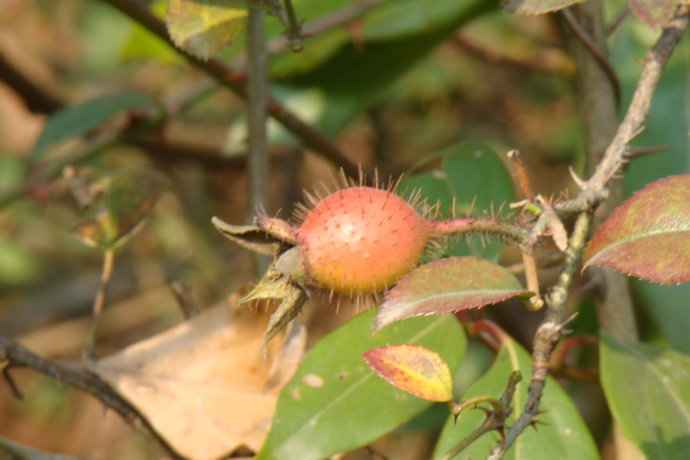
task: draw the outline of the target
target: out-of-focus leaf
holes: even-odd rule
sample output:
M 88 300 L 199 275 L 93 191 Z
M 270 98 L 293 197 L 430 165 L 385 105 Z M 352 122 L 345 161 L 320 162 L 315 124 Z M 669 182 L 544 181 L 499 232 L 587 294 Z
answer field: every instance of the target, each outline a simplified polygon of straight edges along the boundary
M 368 31 L 361 37 L 363 41 L 347 41 L 337 48 L 335 43 L 345 37 L 340 33 L 337 37 L 330 35 L 324 46 L 333 51 L 319 55 L 322 60 L 318 66 L 305 66 L 299 54 L 283 56 L 275 59 L 277 83 L 274 87 L 277 95 L 284 94 L 289 100 L 285 104 L 330 136 L 337 134 L 357 115 L 374 102 L 389 94 L 393 83 L 435 47 L 454 32 L 460 24 L 496 7 L 497 3 L 480 0 L 471 0 L 459 2 L 441 2 L 435 0 L 433 8 L 439 8 L 440 3 L 446 4 L 442 20 L 411 29 L 412 33 L 405 33 L 401 30 L 380 40 L 368 38 L 373 32 Z M 431 8 L 427 0 L 416 0 L 403 2 L 427 13 Z M 380 14 L 384 8 L 397 8 L 398 0 L 381 5 L 367 14 Z M 294 139 L 283 130 L 276 130 L 274 137 L 286 142 Z M 305 43 L 305 47 L 318 46 L 318 37 Z M 390 21 L 401 21 L 398 16 Z M 452 6 L 451 10 L 445 10 L 448 5 Z M 288 60 L 294 60 L 294 66 Z M 367 21 L 365 14 L 363 24 Z
M 509 0 L 505 3 L 504 7 L 507 12 L 517 14 L 541 14 L 553 12 L 565 8 L 574 4 L 580 3 L 587 0 Z
M 151 210 L 168 183 L 166 178 L 153 170 L 145 168 L 124 169 L 105 179 L 105 189 L 102 202 L 96 205 L 91 218 L 80 223 L 73 230 L 74 234 L 88 245 L 108 250 L 113 249 L 122 244 L 139 229 L 139 225 Z
M 450 401 L 453 396 L 451 375 L 448 366 L 438 353 L 421 346 L 402 344 L 372 349 L 362 355 L 373 370 L 390 383 L 400 389 L 425 400 L 443 402 Z
M 503 267 L 487 260 L 474 257 L 454 257 L 446 258 L 419 266 L 399 280 L 395 287 L 387 293 L 376 321 L 376 328 L 380 329 L 396 321 L 415 316 L 458 311 L 463 309 L 479 307 L 499 302 L 515 296 L 525 296 L 530 294 L 520 284 L 518 280 Z
M 489 215 L 508 203 L 515 201 L 515 192 L 511 177 L 505 166 L 492 149 L 480 144 L 460 143 L 446 148 L 432 155 L 429 159 L 443 157 L 442 168 L 431 172 L 413 175 L 403 180 L 399 189 L 403 191 L 419 188 L 429 204 L 439 203 L 440 217 L 448 218 L 454 215 L 471 215 L 477 217 Z M 490 240 L 483 236 L 470 235 L 459 239 L 452 238 L 442 252 L 444 256 L 456 256 L 471 255 L 496 261 L 503 246 L 502 242 Z
M 39 271 L 39 265 L 36 257 L 29 251 L 17 244 L 16 240 L 8 238 L 4 236 L 0 236 L 0 283 L 5 287 L 12 285 L 19 285 L 31 280 Z M 0 289 L 1 294 L 3 289 Z
M 245 310 L 241 312 L 226 304 L 207 310 L 200 315 L 176 327 L 100 360 L 94 365 L 94 370 L 117 391 L 137 408 L 178 453 L 191 460 L 214 460 L 228 455 L 242 445 L 258 451 L 264 440 L 275 407 L 278 391 L 295 370 L 299 361 L 294 355 L 301 355 L 306 344 L 304 331 L 289 338 L 286 349 L 290 355 L 280 354 L 275 359 L 287 358 L 278 363 L 265 360 L 261 352 L 262 332 L 266 324 L 266 316 Z M 271 351 L 278 354 L 277 345 Z
M 631 284 L 644 305 L 646 311 L 665 339 L 674 347 L 690 355 L 690 334 L 688 334 L 688 326 L 690 322 L 690 310 L 688 302 L 690 298 L 690 283 L 686 283 L 679 286 L 662 285 L 633 279 Z
M 660 28 L 669 22 L 679 4 L 683 3 L 683 0 L 628 0 L 628 4 L 630 9 L 639 20 L 656 29 Z
M 122 59 L 155 59 L 162 62 L 170 63 L 183 61 L 181 56 L 164 40 L 137 23 L 132 23 L 131 28 L 125 41 L 121 46 L 119 54 Z M 165 20 L 168 4 L 168 0 L 154 0 L 149 6 L 150 11 L 160 19 Z
M 624 202 L 600 227 L 587 246 L 584 257 L 584 266 L 595 265 L 606 266 L 630 275 L 665 284 L 690 282 L 690 175 L 678 175 L 659 180 L 649 185 Z
M 242 0 L 169 0 L 167 22 L 169 34 L 177 46 L 191 53 L 204 59 L 208 59 L 222 50 L 233 42 L 243 29 L 248 12 L 246 2 Z
M 604 333 L 601 345 L 601 381 L 614 418 L 628 438 L 650 459 L 685 459 L 690 451 L 690 356 L 669 348 L 646 344 L 618 341 Z
M 464 352 L 466 341 L 462 330 L 454 317 L 449 315 L 412 319 L 398 323 L 373 336 L 369 331 L 376 311 L 369 311 L 358 316 L 342 327 L 319 342 L 306 357 L 295 375 L 281 393 L 269 435 L 256 460 L 316 460 L 369 443 L 428 408 L 431 403 L 414 397 L 390 385 L 375 374 L 362 359 L 362 353 L 374 348 L 392 344 L 410 343 L 422 345 L 437 352 L 448 364 L 451 369 L 456 369 Z
M 57 112 L 49 120 L 28 157 L 29 162 L 35 162 L 52 147 L 65 140 L 86 134 L 116 116 L 125 112 L 159 109 L 156 101 L 145 94 L 132 92 L 116 94 L 90 100 L 81 104 L 66 108 Z
M 595 460 L 599 458 L 596 447 L 586 426 L 570 398 L 554 378 L 548 377 L 540 406 L 543 411 L 537 418 L 544 424 L 539 424 L 537 430 L 528 429 L 523 432 L 503 458 L 507 460 L 562 459 Z M 513 340 L 509 339 L 504 342 L 492 366 L 486 374 L 474 383 L 463 397 L 463 400 L 481 396 L 490 396 L 498 399 L 505 389 L 508 378 L 513 371 L 519 371 L 524 376 L 531 376 L 531 356 Z M 456 424 L 453 415 L 449 416 L 435 449 L 434 458 L 438 458 L 447 452 L 471 432 L 483 423 L 486 417 L 482 411 L 465 410 L 459 417 Z M 484 435 L 454 458 L 463 460 L 472 459 L 483 459 L 499 442 L 496 436 Z M 519 382 L 512 403 L 513 411 L 510 417 L 509 425 L 518 418 L 527 401 L 529 378 Z

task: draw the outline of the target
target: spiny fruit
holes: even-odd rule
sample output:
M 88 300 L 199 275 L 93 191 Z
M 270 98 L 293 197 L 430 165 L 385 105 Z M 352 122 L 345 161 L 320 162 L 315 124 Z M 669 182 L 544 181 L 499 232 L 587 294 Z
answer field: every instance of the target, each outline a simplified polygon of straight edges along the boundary
M 353 186 L 335 192 L 318 201 L 313 209 L 307 214 L 297 232 L 297 240 L 302 261 L 308 275 L 324 287 L 338 294 L 351 295 L 364 295 L 377 292 L 390 286 L 415 266 L 423 252 L 432 230 L 431 224 L 416 210 L 414 206 L 390 191 L 362 186 Z

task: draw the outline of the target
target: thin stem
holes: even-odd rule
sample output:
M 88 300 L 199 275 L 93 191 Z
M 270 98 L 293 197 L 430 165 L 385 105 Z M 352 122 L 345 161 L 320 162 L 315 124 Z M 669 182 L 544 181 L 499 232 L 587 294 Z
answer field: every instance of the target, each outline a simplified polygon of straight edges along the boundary
M 122 416 L 124 420 L 135 426 L 143 427 L 167 453 L 170 457 L 176 460 L 184 460 L 155 429 L 145 417 L 139 413 L 137 409 L 115 391 L 95 373 L 88 369 L 87 365 L 81 364 L 67 364 L 59 361 L 48 359 L 34 353 L 19 343 L 9 338 L 0 335 L 0 362 L 4 362 L 7 368 L 26 367 L 33 369 L 56 380 L 82 390 L 94 396 Z
M 561 11 L 563 17 L 571 30 L 574 34 L 583 44 L 597 61 L 605 73 L 614 89 L 616 105 L 620 105 L 621 95 L 620 83 L 616 74 L 604 51 L 598 45 L 583 26 L 579 22 L 577 18 L 573 13 L 571 8 L 567 8 Z
M 473 403 L 488 402 L 492 405 L 493 410 L 489 411 L 482 409 L 487 413 L 487 417 L 483 424 L 469 434 L 448 452 L 442 456 L 439 460 L 451 460 L 463 450 L 483 435 L 494 430 L 500 430 L 501 435 L 506 421 L 510 415 L 511 411 L 510 407 L 517 385 L 522 379 L 520 372 L 516 371 L 510 375 L 507 386 L 499 400 L 489 397 L 479 397 L 459 405 L 464 408 Z
M 169 37 L 165 24 L 150 12 L 146 6 L 134 0 L 105 0 L 111 5 L 144 27 L 164 41 L 193 65 L 212 77 L 225 87 L 243 99 L 248 99 L 248 93 L 245 75 L 239 74 L 219 60 L 215 59 L 204 60 L 176 47 Z M 307 146 L 344 169 L 347 174 L 352 177 L 358 177 L 359 167 L 345 156 L 338 146 L 322 133 L 304 122 L 291 111 L 274 99 L 270 99 L 267 108 L 269 115 L 300 139 Z
M 461 233 L 482 232 L 503 237 L 519 245 L 526 241 L 529 236 L 529 231 L 521 226 L 505 222 L 501 222 L 493 219 L 467 218 L 459 218 L 447 220 L 431 222 L 433 232 L 440 236 L 446 236 Z
M 602 187 L 620 170 L 629 144 L 642 130 L 650 109 L 653 95 L 666 64 L 688 25 L 690 6 L 681 6 L 672 21 L 663 28 L 664 31 L 653 47 L 644 58 L 644 66 L 624 120 L 620 125 L 613 140 L 607 149 L 602 160 L 593 175 L 586 183 L 586 189 L 594 189 Z
M 303 39 L 301 25 L 297 18 L 292 2 L 292 0 L 283 0 L 285 14 L 286 30 L 286 36 L 290 44 L 292 50 L 296 52 L 303 50 Z
M 143 135 L 152 132 L 164 122 L 165 118 L 164 114 L 159 112 L 134 125 L 118 131 L 110 131 L 88 142 L 81 148 L 43 167 L 40 171 L 26 179 L 16 186 L 0 194 L 0 209 L 25 196 L 27 192 L 36 186 L 61 174 L 65 166 L 85 163 L 113 146 L 134 141 Z
M 497 426 L 482 424 L 474 430 L 464 438 L 455 446 L 449 451 L 444 454 L 439 460 L 451 460 L 460 453 L 471 444 L 485 434 L 489 432 L 494 430 Z
M 538 413 L 539 405 L 549 370 L 551 354 L 561 336 L 562 330 L 569 320 L 565 314 L 565 303 L 569 289 L 583 249 L 586 243 L 591 217 L 590 213 L 582 213 L 578 217 L 565 255 L 566 259 L 557 283 L 550 291 L 546 298 L 548 309 L 545 321 L 540 325 L 535 337 L 532 366 L 532 376 L 529 388 L 529 396 L 525 409 L 516 423 L 510 428 L 503 443 L 495 449 L 487 459 L 494 460 L 502 458 L 503 454 L 507 451 L 524 429 L 533 424 Z
M 0 436 L 0 459 L 7 460 L 79 460 L 77 457 L 43 452 L 15 442 Z
M 269 211 L 269 164 L 267 134 L 268 76 L 268 62 L 266 46 L 264 10 L 250 3 L 249 9 L 248 30 L 248 52 L 249 56 L 248 77 L 248 130 L 249 134 L 248 151 L 248 180 L 249 184 L 247 221 L 251 223 L 259 210 Z M 270 262 L 269 258 L 257 254 L 254 256 L 255 274 L 260 277 L 266 270 Z
M 95 354 L 97 330 L 99 320 L 105 305 L 107 291 L 113 271 L 115 258 L 115 252 L 112 248 L 104 251 L 104 256 L 101 276 L 98 290 L 94 299 L 92 317 L 92 323 L 88 333 L 83 352 L 83 359 L 86 361 L 92 361 L 96 358 Z

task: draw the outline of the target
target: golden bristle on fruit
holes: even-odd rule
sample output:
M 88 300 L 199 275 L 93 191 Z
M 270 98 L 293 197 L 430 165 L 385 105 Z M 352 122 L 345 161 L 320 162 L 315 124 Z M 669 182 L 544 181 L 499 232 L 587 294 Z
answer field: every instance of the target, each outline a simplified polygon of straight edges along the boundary
M 388 190 L 364 186 L 349 186 L 318 199 L 312 197 L 313 207 L 310 211 L 302 210 L 304 217 L 296 235 L 302 261 L 309 276 L 321 286 L 338 294 L 353 296 L 372 294 L 388 288 L 417 264 L 432 233 L 432 226 L 413 204 L 393 193 L 390 186 Z

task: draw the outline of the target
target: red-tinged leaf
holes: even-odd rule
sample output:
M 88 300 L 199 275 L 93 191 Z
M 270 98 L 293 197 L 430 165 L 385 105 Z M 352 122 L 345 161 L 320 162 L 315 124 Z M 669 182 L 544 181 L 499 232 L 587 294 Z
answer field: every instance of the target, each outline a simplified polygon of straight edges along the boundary
M 453 398 L 451 374 L 447 364 L 439 354 L 422 346 L 417 345 L 403 344 L 373 349 L 366 352 L 362 355 L 371 368 L 383 378 L 396 387 L 413 395 L 425 400 L 443 402 L 449 401 Z
M 531 295 L 520 284 L 518 280 L 504 268 L 492 262 L 475 257 L 450 257 L 420 266 L 402 278 L 393 289 L 388 292 L 376 321 L 376 331 L 393 322 L 415 316 L 458 311 L 463 309 L 479 307 L 499 302 L 512 297 Z
M 649 185 L 635 194 L 612 213 L 595 234 L 586 249 L 584 257 L 584 267 L 595 265 L 605 266 L 639 278 L 666 284 L 679 284 L 690 280 L 690 174 L 664 178 Z
M 656 29 L 660 28 L 669 22 L 673 16 L 677 7 L 683 0 L 629 0 L 628 2 L 630 9 L 639 20 Z
M 565 8 L 574 4 L 582 2 L 586 0 L 509 0 L 505 3 L 504 8 L 507 12 L 515 14 L 541 14 L 553 12 Z

